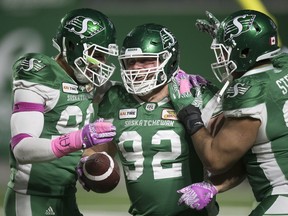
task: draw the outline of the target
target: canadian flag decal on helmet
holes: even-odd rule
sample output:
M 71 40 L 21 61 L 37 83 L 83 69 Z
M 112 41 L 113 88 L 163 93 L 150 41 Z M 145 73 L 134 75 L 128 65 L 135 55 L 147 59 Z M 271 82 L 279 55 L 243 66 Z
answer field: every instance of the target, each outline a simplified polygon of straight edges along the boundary
M 75 34 L 80 36 L 82 38 L 86 37 L 87 38 L 93 37 L 95 35 L 104 30 L 104 27 L 99 24 L 100 23 L 93 20 L 93 19 L 81 16 L 77 16 L 68 22 L 64 27 L 70 31 L 70 32 L 74 32 Z
M 270 45 L 275 45 L 276 43 L 276 37 L 274 36 L 270 38 Z

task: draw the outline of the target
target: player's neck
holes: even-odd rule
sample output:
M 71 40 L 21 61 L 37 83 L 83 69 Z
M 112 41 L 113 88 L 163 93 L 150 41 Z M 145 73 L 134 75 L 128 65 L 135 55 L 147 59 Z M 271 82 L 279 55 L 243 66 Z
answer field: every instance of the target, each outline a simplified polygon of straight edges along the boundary
M 166 86 L 165 84 L 163 88 L 162 86 L 156 89 L 149 94 L 148 94 L 144 96 L 138 97 L 142 100 L 146 102 L 158 102 L 162 100 L 164 100 L 162 99 L 168 96 L 168 86 L 166 83 Z
M 76 78 L 75 78 L 73 70 L 67 63 L 63 58 L 64 57 L 60 54 L 56 56 L 55 59 L 60 66 L 64 69 L 64 71 L 76 81 Z

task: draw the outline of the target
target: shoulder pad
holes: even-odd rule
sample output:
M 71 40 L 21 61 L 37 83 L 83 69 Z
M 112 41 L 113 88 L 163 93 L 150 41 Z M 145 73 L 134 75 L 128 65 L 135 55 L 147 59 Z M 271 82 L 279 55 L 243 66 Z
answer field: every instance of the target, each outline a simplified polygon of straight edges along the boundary
M 29 82 L 42 84 L 44 85 L 53 87 L 59 83 L 66 82 L 71 83 L 71 79 L 67 73 L 63 70 L 57 62 L 50 57 L 42 54 L 33 53 L 29 53 L 20 57 L 13 66 L 13 78 L 15 81 L 20 80 L 24 80 Z

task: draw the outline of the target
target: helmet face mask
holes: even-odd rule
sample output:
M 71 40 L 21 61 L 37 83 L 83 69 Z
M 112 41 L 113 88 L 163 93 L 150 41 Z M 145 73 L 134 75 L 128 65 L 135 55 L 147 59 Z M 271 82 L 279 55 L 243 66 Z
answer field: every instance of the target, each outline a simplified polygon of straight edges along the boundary
M 121 52 L 118 58 L 121 66 L 121 77 L 128 92 L 134 94 L 141 96 L 149 94 L 155 89 L 163 85 L 168 82 L 174 72 L 178 71 L 179 63 L 178 43 L 174 36 L 163 26 L 155 24 L 145 24 L 136 27 L 130 32 L 124 40 Z M 151 61 L 150 67 L 130 68 L 129 63 L 139 61 Z
M 92 83 L 96 86 L 100 86 L 107 82 L 113 74 L 114 71 L 116 67 L 113 63 L 109 65 L 105 63 L 109 57 L 109 55 L 114 55 L 114 56 L 118 55 L 118 48 L 110 44 L 108 48 L 102 47 L 95 44 L 94 44 L 84 49 L 83 54 L 84 55 L 75 59 L 74 64 L 76 67 L 78 73 L 79 70 L 81 75 L 85 81 L 85 79 Z M 75 76 L 77 77 L 76 73 Z M 78 79 L 79 81 L 79 76 Z
M 231 74 L 237 69 L 237 65 L 231 59 L 230 61 L 231 48 L 227 48 L 230 50 L 227 50 L 225 46 L 222 44 L 218 44 L 212 43 L 211 45 L 211 49 L 213 49 L 217 61 L 216 63 L 212 63 L 211 66 L 213 72 L 217 79 L 221 82 L 228 81 L 226 80 L 231 80 Z
M 151 92 L 152 90 L 161 86 L 167 82 L 167 76 L 165 72 L 164 73 L 164 68 L 167 63 L 172 56 L 166 51 L 159 53 L 149 53 L 128 55 L 120 56 L 121 61 L 124 68 L 121 73 L 122 80 L 125 80 L 124 84 L 128 92 L 139 95 L 145 95 Z M 155 62 L 152 67 L 147 68 L 133 69 L 129 69 L 129 61 L 137 61 L 137 59 L 141 59 L 141 61 L 145 61 L 145 59 L 150 62 L 153 58 L 153 62 Z M 166 58 L 163 62 L 162 60 L 164 55 Z
M 115 70 L 115 66 L 108 62 L 108 56 L 118 56 L 118 47 L 115 43 L 116 39 L 116 31 L 113 24 L 105 15 L 98 11 L 91 9 L 78 9 L 70 12 L 64 16 L 59 27 L 56 35 L 53 41 L 54 45 L 59 51 L 73 70 L 77 81 L 83 84 L 92 83 L 96 86 L 101 86 L 111 77 Z M 96 57 L 98 56 L 102 57 L 99 59 Z
M 231 74 L 239 72 L 244 73 L 254 67 L 256 63 L 262 60 L 271 58 L 278 54 L 280 50 L 277 44 L 277 27 L 271 18 L 261 12 L 250 10 L 241 10 L 234 13 L 223 20 L 220 25 L 215 38 L 211 45 L 211 49 L 214 51 L 217 61 L 211 65 L 212 70 L 219 81 L 223 82 L 231 78 Z

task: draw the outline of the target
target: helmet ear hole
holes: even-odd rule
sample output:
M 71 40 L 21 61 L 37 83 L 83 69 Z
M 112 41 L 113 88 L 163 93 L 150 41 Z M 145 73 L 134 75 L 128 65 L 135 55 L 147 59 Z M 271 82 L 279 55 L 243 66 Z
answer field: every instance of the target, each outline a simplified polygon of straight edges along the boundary
M 258 23 L 254 23 L 253 25 L 257 33 L 261 32 L 261 26 L 258 25 Z
M 247 58 L 249 54 L 250 50 L 249 48 L 246 48 L 242 50 L 240 56 L 240 58 Z
M 75 47 L 74 42 L 73 44 L 70 40 L 68 43 L 67 49 L 70 51 L 74 51 Z

